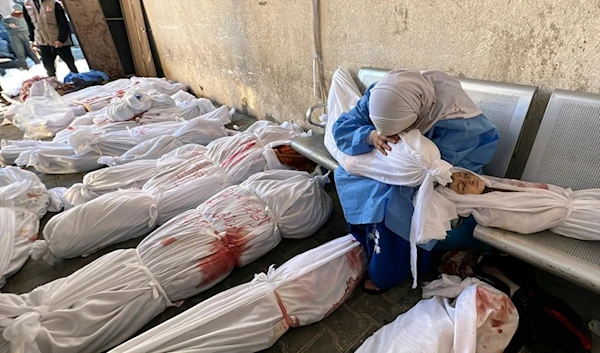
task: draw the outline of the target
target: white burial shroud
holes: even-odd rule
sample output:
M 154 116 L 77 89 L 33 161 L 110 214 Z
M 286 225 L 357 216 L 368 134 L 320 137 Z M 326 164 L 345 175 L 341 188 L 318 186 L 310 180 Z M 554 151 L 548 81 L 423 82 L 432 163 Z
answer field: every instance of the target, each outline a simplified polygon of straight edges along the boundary
M 331 200 L 323 189 L 324 176 L 313 177 L 304 172 L 282 170 L 260 173 L 241 185 L 225 190 L 198 208 L 178 217 L 152 233 L 135 249 L 114 251 L 100 258 L 71 275 L 41 286 L 26 294 L 0 294 L 0 352 L 37 352 L 94 353 L 103 351 L 127 339 L 173 302 L 197 294 L 217 283 L 231 271 L 230 263 L 242 266 L 262 256 L 279 242 L 281 235 L 297 238 L 310 235 L 326 222 L 332 209 Z M 326 273 L 320 278 L 307 277 L 311 283 L 303 283 L 281 295 L 281 299 L 294 301 L 296 293 L 312 294 L 316 302 L 323 301 L 322 314 L 309 312 L 305 315 L 323 315 L 342 298 L 346 287 L 342 284 L 331 287 L 331 280 L 347 280 L 340 275 L 351 269 Z M 350 238 L 356 256 L 362 256 L 360 246 Z M 302 312 L 292 306 L 287 310 L 300 316 Z M 312 290 L 319 284 L 323 290 L 314 294 Z M 360 274 L 364 267 L 359 261 Z M 303 272 L 307 266 L 298 266 Z M 340 294 L 330 298 L 330 293 Z M 311 267 L 314 261 L 306 261 Z
M 600 189 L 591 189 L 574 191 L 553 185 L 476 175 L 493 191 L 478 195 L 467 194 L 460 195 L 445 187 L 438 187 L 438 191 L 456 205 L 459 215 L 466 216 L 473 215 L 478 224 L 485 226 L 499 228 L 523 234 L 530 234 L 546 230 L 550 230 L 555 233 L 566 237 L 584 240 L 596 241 L 600 240 Z M 471 172 L 460 169 L 465 172 Z
M 320 321 L 338 308 L 349 296 L 362 277 L 367 266 L 367 262 L 361 247 L 352 235 L 347 235 L 310 250 L 291 259 L 275 270 L 272 266 L 268 272 L 256 275 L 253 281 L 238 286 L 218 294 L 175 317 L 110 351 L 110 353 L 194 352 L 229 353 L 256 352 L 269 348 L 290 328 L 304 326 Z
M 66 191 L 62 197 L 63 204 L 66 210 L 92 200 L 102 195 L 122 189 L 142 188 L 145 183 L 160 172 L 166 171 L 170 168 L 179 166 L 188 159 L 199 155 L 207 150 L 205 146 L 194 144 L 187 144 L 163 155 L 158 159 L 140 159 L 129 163 L 112 166 L 95 171 L 90 172 L 85 175 L 82 183 L 77 183 L 73 185 Z
M 55 216 L 49 221 L 44 229 L 44 240 L 39 240 L 35 243 L 32 255 L 34 259 L 42 258 L 53 264 L 53 257 L 70 258 L 89 254 L 110 245 L 147 234 L 157 226 L 186 211 L 194 208 L 228 186 L 240 183 L 253 174 L 272 168 L 283 168 L 276 158 L 268 158 L 274 154 L 270 145 L 287 143 L 296 136 L 302 135 L 298 131 L 285 128 L 269 122 L 262 121 L 254 124 L 246 132 L 214 141 L 206 149 L 178 166 L 159 173 L 146 182 L 141 190 L 120 190 L 106 194 Z
M 443 275 L 442 279 L 435 280 L 423 288 L 423 300 L 391 323 L 378 330 L 358 348 L 357 353 L 411 353 L 415 352 L 426 353 L 451 353 L 466 352 L 489 353 L 503 352 L 510 342 L 518 326 L 519 316 L 516 309 L 508 296 L 500 291 L 476 279 L 467 278 L 462 281 L 460 277 Z
M 329 94 L 325 146 L 332 155 L 349 174 L 367 177 L 389 185 L 415 187 L 420 186 L 413 201 L 415 207 L 411 222 L 411 229 L 409 237 L 411 246 L 411 270 L 413 277 L 413 287 L 416 287 L 417 275 L 417 244 L 425 244 L 432 240 L 440 240 L 445 239 L 447 231 L 451 229 L 450 222 L 457 217 L 456 209 L 453 204 L 439 195 L 434 189 L 435 184 L 445 185 L 451 181 L 451 171 L 452 165 L 441 159 L 440 151 L 435 144 L 424 136 L 416 129 L 401 133 L 399 142 L 393 146 L 386 157 L 376 149 L 368 153 L 353 156 L 347 155 L 338 149 L 333 136 L 333 126 L 336 120 L 344 113 L 352 109 L 361 98 L 359 91 L 350 74 L 342 68 L 338 68 L 334 74 Z

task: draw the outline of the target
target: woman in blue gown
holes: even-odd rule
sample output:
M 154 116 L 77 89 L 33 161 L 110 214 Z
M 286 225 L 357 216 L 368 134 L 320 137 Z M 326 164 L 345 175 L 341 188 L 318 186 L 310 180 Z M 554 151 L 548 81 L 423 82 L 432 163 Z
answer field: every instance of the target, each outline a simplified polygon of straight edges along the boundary
M 489 122 L 464 91 L 457 80 L 440 71 L 426 71 L 392 70 L 382 80 L 368 88 L 363 97 L 351 111 L 342 115 L 333 126 L 333 134 L 339 149 L 346 154 L 355 155 L 369 152 L 375 148 L 385 154 L 398 140 L 398 133 L 415 128 L 420 130 L 437 145 L 444 160 L 455 166 L 462 167 L 481 174 L 482 167 L 492 159 L 498 143 L 499 136 L 497 127 Z M 386 185 L 369 178 L 350 175 L 340 166 L 335 173 L 336 186 L 343 210 L 351 232 L 362 245 L 370 259 L 368 277 L 364 285 L 367 292 L 379 293 L 392 287 L 407 277 L 410 272 L 410 249 L 408 240 L 413 209 L 413 197 L 418 188 Z M 450 232 L 447 241 L 437 243 L 442 246 L 447 243 L 457 247 L 467 241 L 475 226 L 474 220 L 469 219 L 458 229 Z M 418 253 L 421 267 L 426 266 L 429 252 L 421 248 Z

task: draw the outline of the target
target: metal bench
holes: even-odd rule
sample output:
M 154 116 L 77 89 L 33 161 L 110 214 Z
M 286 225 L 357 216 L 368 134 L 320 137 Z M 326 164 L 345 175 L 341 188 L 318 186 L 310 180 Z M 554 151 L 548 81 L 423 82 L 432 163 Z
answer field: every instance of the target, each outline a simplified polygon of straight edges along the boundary
M 459 78 L 460 82 L 467 93 L 481 109 L 487 118 L 499 128 L 501 139 L 496 153 L 492 161 L 484 170 L 485 174 L 501 177 L 505 176 L 522 129 L 524 121 L 538 87 Z M 325 168 L 337 167 L 337 162 L 332 158 L 324 147 L 322 138 L 300 139 L 292 143 L 292 147 L 300 153 L 317 163 L 329 163 Z M 372 84 L 381 79 L 389 70 L 368 68 L 361 68 L 358 73 L 358 79 L 357 84 L 363 93 Z M 312 113 L 317 109 L 325 106 L 321 103 L 308 109 L 307 114 L 307 121 L 314 125 L 323 126 L 312 121 Z
M 600 188 L 600 152 L 598 148 L 598 139 L 600 135 L 600 95 L 596 95 L 585 93 L 556 90 L 552 95 L 544 116 L 522 177 L 523 180 L 544 182 L 574 189 Z M 505 252 L 544 270 L 575 283 L 596 293 L 600 293 L 600 242 L 586 242 L 559 236 L 548 231 L 532 235 L 522 235 L 498 229 L 477 226 L 474 236 L 478 239 Z

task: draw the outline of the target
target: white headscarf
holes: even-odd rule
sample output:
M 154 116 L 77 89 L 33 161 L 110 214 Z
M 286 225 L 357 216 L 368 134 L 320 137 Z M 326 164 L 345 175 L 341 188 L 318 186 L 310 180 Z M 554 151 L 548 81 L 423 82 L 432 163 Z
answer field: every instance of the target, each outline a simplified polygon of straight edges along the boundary
M 440 71 L 392 70 L 385 75 L 375 86 L 371 91 L 369 103 L 370 117 L 379 134 L 387 136 L 397 134 L 410 128 L 415 128 L 425 133 L 437 122 L 444 119 L 463 118 L 471 118 L 481 114 L 480 110 L 462 88 L 459 81 L 445 73 Z

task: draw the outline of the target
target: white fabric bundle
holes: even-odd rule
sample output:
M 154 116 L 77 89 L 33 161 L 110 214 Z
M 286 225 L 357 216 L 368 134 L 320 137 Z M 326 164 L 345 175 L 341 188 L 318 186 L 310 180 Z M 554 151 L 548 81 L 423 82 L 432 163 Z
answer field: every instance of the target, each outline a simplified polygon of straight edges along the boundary
M 197 209 L 185 212 L 172 219 L 143 240 L 138 248 L 141 258 L 161 284 L 171 301 L 185 299 L 212 287 L 226 277 L 237 266 L 241 267 L 260 258 L 279 244 L 281 237 L 302 238 L 312 235 L 328 220 L 332 210 L 332 201 L 323 189 L 327 177 L 320 176 L 312 177 L 306 172 L 279 170 L 256 174 L 240 185 L 227 188 L 200 205 Z
M 40 219 L 46 214 L 49 202 L 49 196 L 46 187 L 34 173 L 15 167 L 8 166 L 0 169 L 0 207 L 5 207 L 24 210 L 35 215 Z
M 217 138 L 227 136 L 227 131 L 223 125 L 223 121 L 228 121 L 228 109 L 225 105 L 218 110 L 188 121 L 178 122 L 165 122 L 139 126 L 131 129 L 112 132 L 108 133 L 91 127 L 78 129 L 69 136 L 68 142 L 79 154 L 94 151 L 100 155 L 117 156 L 121 155 L 142 142 L 166 135 L 172 135 L 176 137 L 184 144 L 190 143 L 207 144 Z
M 409 237 L 411 248 L 411 270 L 413 277 L 413 289 L 417 284 L 417 244 L 425 244 L 432 240 L 445 239 L 447 231 L 451 229 L 450 222 L 457 217 L 457 212 L 453 204 L 438 194 L 434 189 L 434 183 L 445 185 L 451 181 L 451 173 L 452 165 L 441 159 L 440 151 L 435 144 L 424 136 L 416 129 L 399 134 L 400 140 L 386 156 L 375 149 L 368 153 L 354 156 L 346 155 L 338 149 L 333 137 L 333 125 L 342 113 L 349 111 L 358 101 L 361 97 L 357 88 L 349 73 L 342 68 L 338 68 L 333 77 L 328 100 L 328 113 L 333 115 L 327 117 L 327 123 L 325 141 L 326 148 L 347 172 L 351 174 L 370 178 L 389 185 L 420 187 L 414 199 L 414 209 Z
M 4 139 L 0 141 L 0 167 L 8 166 L 9 165 L 13 165 L 21 153 L 41 144 L 50 144 L 53 142 L 37 141 L 9 140 Z
M 191 153 L 200 152 L 198 156 L 190 159 L 178 167 L 170 168 L 150 179 L 141 190 L 121 190 L 106 194 L 58 215 L 51 219 L 44 230 L 45 241 L 38 241 L 32 254 L 33 258 L 43 258 L 51 262 L 54 255 L 59 257 L 68 258 L 83 255 L 109 245 L 143 235 L 151 231 L 156 224 L 162 224 L 177 215 L 194 208 L 228 186 L 243 181 L 251 175 L 266 169 L 267 163 L 263 155 L 265 149 L 257 136 L 251 133 L 243 133 L 230 138 L 220 139 L 206 149 L 205 153 L 193 148 Z M 295 132 L 270 123 L 257 130 L 268 141 L 278 136 L 286 138 L 294 136 Z
M 346 235 L 292 258 L 277 269 L 270 268 L 268 272 L 256 275 L 254 280 L 218 294 L 160 325 L 138 336 L 110 351 L 112 353 L 189 352 L 234 353 L 257 352 L 272 346 L 289 328 L 308 325 L 320 321 L 331 313 L 345 301 L 358 283 L 366 267 L 366 260 L 360 246 L 351 235 Z
M 139 189 L 152 177 L 158 173 L 157 164 L 157 160 L 140 160 L 126 164 L 102 169 L 88 173 L 83 178 L 83 182 L 74 184 L 66 191 L 62 197 L 63 203 L 65 210 L 82 204 L 105 194 L 122 189 Z
M 574 191 L 556 186 L 540 183 L 533 183 L 516 180 L 496 178 L 488 176 L 479 176 L 467 170 L 456 168 L 461 171 L 471 173 L 480 178 L 491 191 L 480 195 L 466 194 L 460 195 L 448 188 L 438 186 L 438 191 L 445 197 L 456 205 L 459 215 L 464 217 L 473 215 L 478 224 L 485 226 L 499 228 L 523 234 L 531 234 L 548 229 L 557 234 L 575 239 L 596 241 L 600 240 L 600 189 L 593 189 Z
M 29 257 L 31 246 L 38 236 L 39 221 L 35 214 L 29 212 L 23 209 L 14 208 L 0 207 L 0 289 L 5 283 L 7 278 L 18 271 L 25 263 Z
M 98 163 L 110 166 L 116 166 L 121 165 L 135 161 L 150 160 L 158 158 L 165 154 L 170 152 L 182 146 L 183 144 L 179 138 L 171 135 L 161 136 L 142 142 L 130 149 L 119 157 L 103 156 L 98 159 Z
M 79 115 L 85 114 L 88 111 L 97 111 L 106 107 L 113 99 L 122 97 L 131 89 L 136 89 L 144 92 L 148 92 L 155 90 L 163 94 L 172 95 L 182 90 L 187 89 L 186 85 L 178 83 L 172 83 L 162 78 L 145 78 L 133 77 L 130 79 L 121 79 L 110 82 L 104 85 L 90 87 L 64 95 L 63 98 L 73 109 Z M 79 109 L 77 108 L 85 107 L 85 109 Z
M 63 143 L 50 142 L 36 145 L 25 151 L 23 151 L 15 161 L 16 166 L 31 167 L 40 173 L 49 174 L 67 174 L 83 172 L 94 170 L 102 167 L 97 162 L 100 155 L 93 151 L 81 155 L 76 153 L 72 147 Z
M 179 165 L 185 161 L 207 151 L 205 146 L 193 144 L 187 144 L 171 152 L 164 155 L 158 160 L 143 159 L 134 161 L 130 163 L 110 167 L 91 172 L 85 175 L 82 183 L 77 183 L 72 186 L 62 194 L 60 203 L 65 210 L 82 204 L 105 194 L 122 189 L 129 189 L 140 188 L 151 178 L 160 172 Z
M 85 115 L 87 110 L 96 111 L 105 107 L 116 97 L 123 96 L 127 90 L 132 87 L 132 81 L 129 79 L 117 79 L 119 80 L 112 81 L 104 85 L 93 86 L 85 88 L 81 90 L 69 93 L 62 96 L 63 100 L 72 107 L 76 115 Z
M 0 293 L 0 353 L 15 352 L 39 353 L 44 352 L 79 353 L 93 353 L 102 352 L 127 339 L 157 315 L 172 305 L 150 272 L 140 260 L 135 249 L 114 251 L 98 259 L 69 276 L 55 280 L 22 295 Z
M 41 139 L 51 137 L 57 132 L 64 129 L 74 120 L 75 116 L 73 112 L 69 106 L 51 86 L 46 79 L 33 84 L 31 88 L 32 95 L 23 103 L 17 107 L 12 123 L 25 133 L 25 139 Z M 39 92 L 36 96 L 33 92 Z
M 272 151 L 270 146 L 274 144 L 283 144 L 302 134 L 297 131 L 287 129 L 266 121 L 260 121 L 250 126 L 248 131 L 226 138 L 215 140 L 207 146 L 207 152 L 190 159 L 178 167 L 159 174 L 148 181 L 142 188 L 158 200 L 159 214 L 158 224 L 162 224 L 177 215 L 187 210 L 194 208 L 218 192 L 231 185 L 237 184 L 245 180 L 251 175 L 269 169 L 282 169 L 282 165 L 275 159 L 267 158 Z
M 423 297 L 432 299 L 422 300 L 407 312 L 401 315 L 393 322 L 380 329 L 363 343 L 356 353 L 411 353 L 415 352 L 428 353 L 449 353 L 462 352 L 495 353 L 504 351 L 517 329 L 519 316 L 516 309 L 508 296 L 494 288 L 475 279 L 468 278 L 461 282 L 460 277 L 443 275 L 443 279 L 434 281 L 423 288 Z M 448 298 L 457 298 L 452 303 Z
M 154 102 L 152 97 L 147 93 L 136 89 L 131 89 L 121 98 L 112 101 L 106 108 L 106 114 L 111 121 L 126 121 L 132 119 L 153 107 Z M 174 100 L 171 100 L 172 105 L 175 105 Z
M 196 143 L 205 145 L 218 138 L 227 136 L 227 130 L 222 126 L 231 122 L 227 106 L 221 106 L 221 107 L 188 122 L 171 136 L 158 136 L 140 143 L 127 151 L 119 157 L 113 157 L 105 156 L 100 158 L 98 162 L 102 164 L 111 165 L 121 164 L 141 159 L 155 159 L 160 157 L 164 154 L 172 151 L 185 144 Z
M 34 173 L 14 167 L 5 167 L 0 169 L 0 288 L 4 285 L 6 278 L 20 269 L 27 260 L 30 249 L 38 233 L 39 219 L 45 215 L 49 205 L 49 196 L 45 186 Z
M 72 258 L 92 253 L 109 245 L 127 240 L 150 232 L 156 225 L 157 210 L 155 201 L 150 195 L 140 190 L 132 189 L 130 190 L 122 190 L 101 196 L 91 201 L 61 213 L 51 218 L 43 230 L 44 240 L 38 240 L 34 243 L 31 256 L 34 260 L 42 259 L 52 265 L 55 257 L 66 258 Z
M 278 230 L 273 221 L 261 228 L 266 233 L 261 235 L 255 227 L 257 222 L 263 222 L 268 217 L 265 204 L 247 189 L 238 189 L 249 195 L 248 204 L 231 195 L 229 199 L 215 200 L 215 205 L 206 207 L 206 215 L 212 219 L 210 225 L 231 235 L 245 233 L 225 224 L 231 220 L 217 215 L 239 206 L 238 214 L 247 220 L 235 224 L 249 231 L 245 239 L 246 243 L 213 243 L 218 235 L 200 222 L 193 224 L 194 220 L 183 217 L 159 229 L 142 242 L 136 250 L 117 250 L 102 257 L 68 277 L 56 280 L 22 295 L 0 294 L 0 352 L 16 351 L 31 352 L 96 352 L 105 350 L 129 337 L 173 302 L 170 297 L 183 299 L 202 290 L 198 285 L 202 281 L 199 269 L 214 266 L 213 271 L 225 270 L 219 264 L 197 261 L 222 249 L 225 256 L 228 251 L 245 251 L 241 257 L 245 263 L 261 256 L 272 247 L 269 234 Z M 338 240 L 290 261 L 279 270 L 276 281 L 291 280 L 280 285 L 278 296 L 286 306 L 287 311 L 294 321 L 304 325 L 319 320 L 334 309 L 348 296 L 365 268 L 365 261 L 359 245 L 350 235 L 342 241 Z M 282 195 L 278 200 L 269 200 L 266 205 L 285 213 L 279 218 L 285 223 L 291 220 L 281 206 L 268 203 L 276 201 L 285 205 L 290 201 Z M 313 179 L 305 173 L 295 172 L 304 179 L 297 182 L 312 188 L 321 188 L 319 178 Z M 279 311 L 276 317 L 278 327 L 291 321 Z M 294 195 L 300 203 L 311 203 L 304 195 Z M 263 207 L 262 220 L 253 210 Z M 313 196 L 313 202 L 319 199 L 318 193 L 308 190 Z M 267 176 L 256 181 L 261 189 Z M 291 205 L 292 214 L 297 214 L 296 205 Z M 304 218 L 296 217 L 294 221 L 304 222 Z M 332 285 L 332 280 L 339 280 L 339 285 Z M 288 224 L 285 229 L 295 228 Z M 319 218 L 315 222 L 325 222 Z M 175 226 L 179 220 L 181 227 Z

